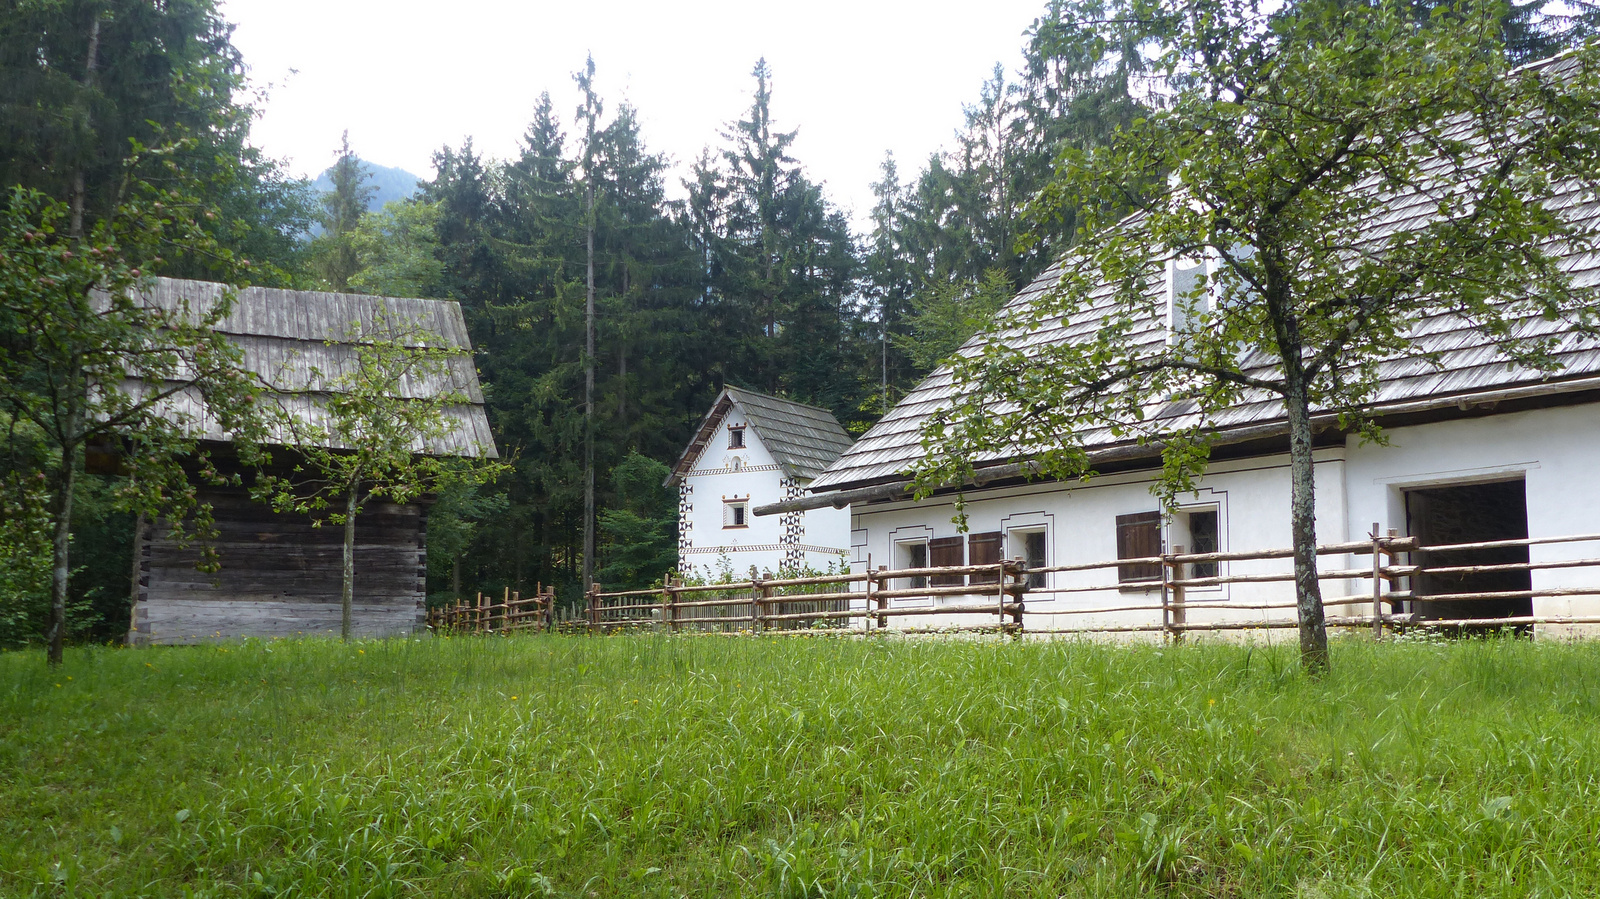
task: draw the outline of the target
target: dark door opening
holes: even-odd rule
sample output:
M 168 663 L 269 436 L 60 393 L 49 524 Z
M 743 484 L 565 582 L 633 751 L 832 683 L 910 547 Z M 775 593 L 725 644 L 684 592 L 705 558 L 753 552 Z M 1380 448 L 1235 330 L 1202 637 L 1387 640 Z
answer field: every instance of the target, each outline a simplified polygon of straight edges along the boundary
M 1408 530 L 1424 547 L 1528 538 L 1525 484 L 1520 480 L 1411 490 L 1405 493 Z M 1412 579 L 1414 593 L 1419 597 L 1445 594 L 1531 591 L 1531 573 L 1525 570 L 1423 574 Z M 1413 600 L 1409 608 L 1421 620 L 1500 618 L 1531 616 L 1532 598 L 1522 597 L 1509 599 L 1473 600 Z M 1424 568 L 1499 565 L 1529 561 L 1527 546 L 1420 552 L 1412 556 Z

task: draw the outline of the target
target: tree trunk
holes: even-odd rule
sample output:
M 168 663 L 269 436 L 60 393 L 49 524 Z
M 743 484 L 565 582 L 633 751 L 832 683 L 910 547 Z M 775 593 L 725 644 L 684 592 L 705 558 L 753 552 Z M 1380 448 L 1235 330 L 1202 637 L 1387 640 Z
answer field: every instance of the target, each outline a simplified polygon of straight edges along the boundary
M 71 522 L 76 475 L 76 452 L 63 448 L 57 478 L 58 490 L 56 501 L 53 544 L 53 560 L 50 621 L 47 631 L 47 661 L 50 666 L 60 666 L 63 661 L 67 595 L 70 573 L 70 552 Z
M 82 240 L 84 227 L 84 213 L 87 189 L 81 164 L 73 172 L 71 192 L 69 200 L 69 234 L 76 240 Z M 90 30 L 84 77 L 81 83 L 87 95 L 93 89 L 98 65 L 97 60 L 101 26 L 101 15 L 97 11 L 90 25 Z M 86 98 L 85 99 L 82 125 L 85 132 L 90 132 L 92 125 Z
M 1298 624 L 1302 666 L 1309 672 L 1320 674 L 1329 670 L 1330 664 L 1324 612 L 1317 570 L 1314 489 L 1313 433 L 1308 399 L 1304 385 L 1292 378 L 1286 392 L 1285 403 L 1289 427 L 1291 484 L 1291 523 Z
M 354 562 L 355 526 L 357 511 L 357 488 L 352 486 L 347 494 L 343 540 L 341 599 L 341 639 L 347 643 L 352 637 L 352 609 Z
M 587 256 L 586 295 L 585 415 L 584 420 L 585 442 L 585 478 L 583 535 L 582 584 L 586 594 L 593 583 L 593 560 L 596 542 L 595 527 L 595 481 L 594 462 L 595 450 L 594 401 L 595 313 L 594 246 L 594 193 L 592 183 L 587 190 L 588 208 L 586 240 Z

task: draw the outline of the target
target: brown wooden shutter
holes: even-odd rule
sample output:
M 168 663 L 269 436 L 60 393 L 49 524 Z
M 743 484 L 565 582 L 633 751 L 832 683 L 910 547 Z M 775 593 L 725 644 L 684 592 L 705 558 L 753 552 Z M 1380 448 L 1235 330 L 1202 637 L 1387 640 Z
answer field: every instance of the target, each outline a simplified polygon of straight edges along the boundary
M 964 542 L 961 536 L 942 538 L 936 538 L 929 541 L 929 567 L 961 566 L 964 562 L 963 555 Z M 958 575 L 938 575 L 931 577 L 930 586 L 958 586 L 964 584 L 964 576 Z
M 1001 561 L 1002 553 L 1002 536 L 1000 532 L 989 532 L 968 535 L 968 564 L 973 565 L 995 564 Z M 976 573 L 971 576 L 970 584 L 998 583 L 998 572 L 993 573 Z
M 1145 558 L 1161 555 L 1161 516 L 1159 512 L 1149 512 L 1116 516 L 1117 548 L 1117 559 Z M 1157 563 L 1143 563 L 1118 566 L 1120 583 L 1158 581 L 1161 577 L 1161 565 Z

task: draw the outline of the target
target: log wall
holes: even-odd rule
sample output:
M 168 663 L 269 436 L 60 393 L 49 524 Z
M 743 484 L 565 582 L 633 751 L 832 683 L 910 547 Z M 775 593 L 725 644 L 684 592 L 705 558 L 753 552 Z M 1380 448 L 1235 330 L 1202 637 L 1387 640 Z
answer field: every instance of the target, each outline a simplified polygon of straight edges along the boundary
M 179 547 L 163 524 L 147 525 L 137 544 L 140 560 L 139 593 L 129 636 L 129 643 L 190 643 L 241 637 L 279 637 L 339 634 L 343 526 L 313 527 L 310 517 L 273 512 L 267 505 L 250 500 L 242 488 L 201 487 L 201 499 L 212 504 L 218 535 L 210 543 L 219 553 L 222 568 L 213 574 L 196 570 L 200 546 Z M 357 519 L 352 622 L 356 636 L 403 635 L 422 628 L 425 618 L 425 551 L 426 507 L 416 503 L 402 505 L 372 501 Z

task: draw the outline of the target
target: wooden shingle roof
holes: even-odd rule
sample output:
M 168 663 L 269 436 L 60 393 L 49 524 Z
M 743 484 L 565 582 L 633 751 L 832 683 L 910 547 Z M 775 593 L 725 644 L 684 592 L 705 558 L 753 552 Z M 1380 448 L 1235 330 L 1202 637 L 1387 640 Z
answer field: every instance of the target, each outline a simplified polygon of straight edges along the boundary
M 268 393 L 267 399 L 303 425 L 325 425 L 326 399 L 358 359 L 354 335 L 385 335 L 405 345 L 447 347 L 466 351 L 450 357 L 441 370 L 407 378 L 399 386 L 399 396 L 420 398 L 454 394 L 464 401 L 443 410 L 450 427 L 444 438 L 416 448 L 423 453 L 493 458 L 497 455 L 471 353 L 471 344 L 459 304 L 452 301 L 251 287 L 237 290 L 231 311 L 214 327 L 242 350 L 244 368 L 260 378 Z M 211 282 L 158 278 L 138 296 L 141 302 L 186 315 L 199 324 L 228 288 Z M 175 393 L 162 407 L 165 414 L 186 419 L 208 440 L 229 440 L 197 394 L 192 391 Z M 273 435 L 278 442 L 294 443 L 288 432 Z M 138 383 L 129 383 L 125 389 L 138 390 Z
M 1529 318 L 1518 323 L 1519 337 L 1551 336 L 1559 340 L 1554 354 L 1564 367 L 1555 375 L 1512 365 L 1490 337 L 1441 305 L 1440 311 L 1421 317 L 1408 334 L 1412 350 L 1380 363 L 1378 388 L 1369 408 L 1377 415 L 1426 401 L 1446 404 L 1495 390 L 1518 389 L 1559 393 L 1590 385 L 1600 373 L 1600 346 L 1571 332 L 1564 322 Z M 922 432 L 934 412 L 952 405 L 957 388 L 950 365 L 941 365 L 924 379 L 809 486 L 813 494 L 903 483 L 911 468 L 923 458 Z M 1093 339 L 1115 303 L 1111 286 L 1099 284 L 1069 321 L 1053 316 L 1033 327 L 1005 327 L 1006 321 L 1028 321 L 1030 308 L 1059 284 L 1069 257 L 1041 274 L 996 314 L 998 330 L 972 338 L 957 353 L 974 357 L 991 339 L 1024 351 Z M 1204 423 L 1216 434 L 1241 431 L 1285 420 L 1282 401 L 1271 394 L 1247 391 L 1236 404 L 1210 416 Z M 1426 195 L 1399 196 L 1370 224 L 1369 239 L 1375 242 L 1426 223 L 1430 215 Z M 1153 277 L 1147 297 L 1149 312 L 1124 339 L 1156 353 L 1166 342 L 1165 283 Z M 1600 226 L 1600 200 L 1578 184 L 1561 185 L 1551 205 L 1570 221 Z M 1600 291 L 1600 254 L 1567 251 L 1561 263 L 1577 287 Z M 1151 404 L 1145 419 L 1168 421 L 1174 431 L 1199 422 L 1189 402 Z M 1130 442 L 1103 429 L 1081 435 L 1084 448 L 1093 452 L 1120 448 Z M 989 454 L 978 463 L 1000 469 L 1022 456 Z M 1546 64 L 1557 74 L 1575 60 L 1559 58 Z M 1258 363 L 1264 371 L 1270 363 L 1263 357 Z
M 851 439 L 828 410 L 728 385 L 723 389 L 667 480 L 667 486 L 673 485 L 691 470 L 721 423 L 736 402 L 743 411 L 747 426 L 754 430 L 787 477 L 808 481 L 817 477 L 851 445 Z

